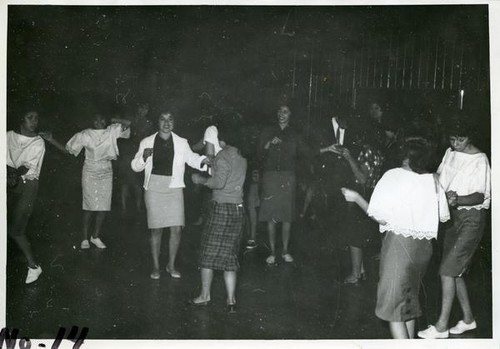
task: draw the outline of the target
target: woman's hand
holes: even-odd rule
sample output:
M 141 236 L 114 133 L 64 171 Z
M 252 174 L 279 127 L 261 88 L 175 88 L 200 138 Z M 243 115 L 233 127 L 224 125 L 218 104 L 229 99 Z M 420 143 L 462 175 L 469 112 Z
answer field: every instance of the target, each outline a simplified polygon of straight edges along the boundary
M 147 158 L 151 156 L 153 153 L 153 148 L 145 148 L 143 152 L 143 158 L 144 162 L 146 162 Z
M 347 160 L 350 161 L 353 159 L 351 154 L 348 148 L 342 147 L 336 149 L 340 150 L 339 151 L 339 154 Z
M 450 191 L 446 192 L 446 194 L 447 199 L 449 207 L 454 207 L 458 206 L 458 196 L 456 192 L 454 191 Z
M 360 195 L 359 193 L 353 190 L 346 188 L 341 188 L 341 191 L 345 198 L 347 202 L 355 202 L 359 199 Z
M 266 150 L 269 149 L 269 148 L 271 144 L 274 145 L 280 144 L 282 141 L 279 137 L 275 136 L 272 140 L 268 141 L 264 147 Z

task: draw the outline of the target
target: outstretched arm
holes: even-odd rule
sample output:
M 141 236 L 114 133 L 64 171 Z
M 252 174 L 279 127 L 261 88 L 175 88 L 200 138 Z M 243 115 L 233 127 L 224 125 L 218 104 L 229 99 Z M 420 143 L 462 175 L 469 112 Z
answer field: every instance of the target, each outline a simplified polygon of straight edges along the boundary
M 69 153 L 65 147 L 66 146 L 62 144 L 55 139 L 50 131 L 46 131 L 48 132 L 39 132 L 39 134 L 42 138 L 62 152 L 67 154 Z

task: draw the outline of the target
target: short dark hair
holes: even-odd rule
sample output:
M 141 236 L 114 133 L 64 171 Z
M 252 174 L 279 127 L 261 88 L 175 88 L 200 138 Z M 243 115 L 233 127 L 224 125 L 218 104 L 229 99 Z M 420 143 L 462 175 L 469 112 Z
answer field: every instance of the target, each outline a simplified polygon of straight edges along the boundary
M 434 172 L 430 168 L 432 157 L 432 153 L 431 148 L 429 143 L 423 139 L 410 139 L 412 140 L 405 141 L 401 149 L 400 156 L 401 164 L 404 160 L 408 159 L 409 163 L 409 167 L 415 172 L 419 174 L 428 173 Z
M 455 113 L 446 123 L 446 132 L 448 136 L 468 137 L 473 144 L 477 140 L 478 132 L 476 125 L 472 121 L 468 115 L 464 113 Z
M 222 117 L 218 119 L 215 125 L 218 131 L 218 137 L 219 141 L 223 141 L 227 144 L 235 147 L 241 150 L 242 142 L 242 136 L 241 132 L 242 128 L 242 124 L 241 119 L 238 114 L 234 114 L 231 113 Z

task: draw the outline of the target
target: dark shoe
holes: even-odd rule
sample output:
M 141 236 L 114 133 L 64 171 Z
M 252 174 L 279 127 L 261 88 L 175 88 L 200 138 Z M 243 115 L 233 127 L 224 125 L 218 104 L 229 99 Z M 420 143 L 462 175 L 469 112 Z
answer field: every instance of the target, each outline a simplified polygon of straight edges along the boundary
M 192 299 L 188 301 L 188 304 L 192 306 L 199 307 L 207 306 L 211 305 L 211 300 L 200 302 L 195 302 L 194 299 Z
M 232 303 L 234 304 L 227 304 L 227 307 L 226 308 L 228 313 L 236 313 L 236 303 Z

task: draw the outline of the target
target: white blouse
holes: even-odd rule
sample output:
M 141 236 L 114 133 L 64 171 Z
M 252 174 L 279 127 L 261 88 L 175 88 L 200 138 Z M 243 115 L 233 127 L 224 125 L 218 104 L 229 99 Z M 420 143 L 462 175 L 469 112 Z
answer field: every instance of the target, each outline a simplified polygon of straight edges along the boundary
M 119 154 L 117 143 L 118 138 L 130 138 L 130 128 L 123 130 L 121 124 L 117 123 L 109 126 L 105 129 L 86 129 L 76 134 L 67 142 L 66 147 L 69 153 L 77 157 L 83 148 L 85 148 L 85 156 L 86 160 L 95 161 L 115 160 Z
M 43 161 L 45 150 L 45 145 L 43 140 L 40 136 L 28 137 L 17 133 L 13 131 L 9 131 L 7 134 L 7 165 L 16 169 L 22 166 L 24 166 L 29 169 L 27 173 L 22 176 L 23 180 L 29 180 L 38 179 L 39 177 Z
M 368 215 L 380 222 L 385 222 L 379 226 L 380 232 L 390 231 L 397 234 L 418 239 L 432 239 L 437 237 L 439 221 L 444 222 L 449 220 L 450 216 L 445 193 L 435 180 L 433 174 L 420 174 L 400 168 L 396 168 L 386 172 L 376 185 L 367 210 Z
M 491 201 L 491 168 L 487 157 L 484 153 L 470 154 L 454 151 L 450 148 L 448 148 L 437 171 L 439 175 L 439 180 L 445 191 L 455 191 L 458 196 L 464 196 L 476 193 L 484 194 L 484 201 L 480 204 L 472 206 L 458 206 L 457 209 L 489 209 Z

